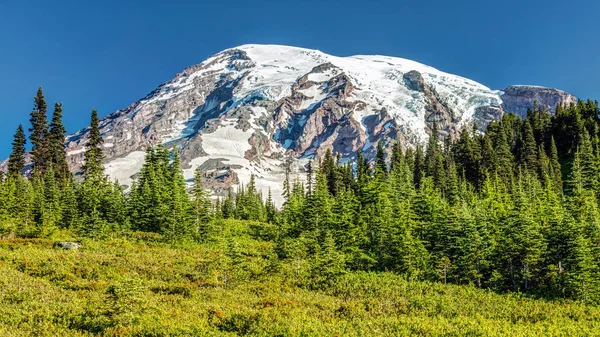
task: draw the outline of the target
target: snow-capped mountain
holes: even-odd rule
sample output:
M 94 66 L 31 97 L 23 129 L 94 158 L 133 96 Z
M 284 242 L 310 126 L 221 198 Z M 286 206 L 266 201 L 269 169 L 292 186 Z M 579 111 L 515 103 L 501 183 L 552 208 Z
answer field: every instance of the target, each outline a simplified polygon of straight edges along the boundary
M 106 172 L 126 186 L 143 165 L 145 147 L 159 143 L 176 146 L 181 154 L 185 178 L 190 179 L 198 165 L 204 170 L 207 183 L 217 193 L 221 193 L 229 186 L 247 182 L 252 174 L 256 175 L 258 187 L 264 190 L 271 187 L 274 197 L 280 196 L 283 177 L 283 163 L 286 158 L 294 158 L 298 169 L 310 159 L 321 157 L 328 149 L 341 153 L 343 158 L 352 159 L 360 148 L 368 157 L 373 155 L 375 142 L 381 141 L 387 146 L 398 140 L 407 146 L 426 140 L 428 131 L 436 121 L 442 133 L 455 136 L 465 124 L 475 123 L 480 129 L 509 110 L 522 114 L 536 99 L 540 105 L 553 109 L 557 102 L 576 100 L 573 96 L 557 90 L 528 86 L 510 87 L 502 91 L 494 90 L 466 78 L 449 74 L 410 60 L 384 56 L 363 56 L 337 57 L 314 50 L 274 45 L 246 45 L 222 51 L 199 64 L 186 69 L 139 101 L 102 119 L 101 129 L 105 142 Z M 68 137 L 67 155 L 74 170 L 80 167 L 87 137 L 87 128 Z

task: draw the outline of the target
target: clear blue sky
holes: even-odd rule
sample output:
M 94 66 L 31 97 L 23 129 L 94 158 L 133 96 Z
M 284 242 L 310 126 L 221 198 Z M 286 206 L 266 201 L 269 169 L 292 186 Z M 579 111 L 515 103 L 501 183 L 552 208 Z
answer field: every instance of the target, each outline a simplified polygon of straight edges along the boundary
M 285 44 L 317 49 L 334 55 L 379 54 L 402 57 L 428 64 L 441 70 L 470 78 L 497 90 L 512 84 L 534 84 L 560 88 L 583 98 L 600 99 L 600 19 L 600 0 L 508 0 L 498 1 L 476 0 L 454 1 L 441 0 L 417 1 L 350 0 L 258 1 L 143 1 L 121 0 L 87 1 L 16 1 L 0 1 L 0 153 L 0 158 L 8 155 L 13 133 L 19 123 L 27 127 L 33 97 L 38 86 L 43 85 L 50 108 L 55 101 L 63 102 L 66 127 L 70 133 L 87 125 L 91 108 L 96 107 L 103 116 L 140 98 L 187 66 L 199 63 L 211 55 L 224 49 L 247 43 Z

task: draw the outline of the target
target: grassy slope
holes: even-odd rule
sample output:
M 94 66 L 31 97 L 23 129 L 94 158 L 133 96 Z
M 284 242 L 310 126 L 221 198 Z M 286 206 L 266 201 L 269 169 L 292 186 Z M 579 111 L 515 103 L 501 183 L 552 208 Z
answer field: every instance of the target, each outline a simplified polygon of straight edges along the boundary
M 226 242 L 174 248 L 161 244 L 144 243 L 133 240 L 86 241 L 84 250 L 77 252 L 52 249 L 52 242 L 47 240 L 0 240 L 0 336 L 115 335 L 165 336 L 180 335 L 350 336 L 383 335 L 472 336 L 591 336 L 600 334 L 600 308 L 571 303 L 554 303 L 511 295 L 501 295 L 467 286 L 445 286 L 437 283 L 409 282 L 394 274 L 349 273 L 333 285 L 319 291 L 300 286 L 292 265 L 283 263 L 274 274 L 268 257 L 272 250 L 272 243 L 255 239 L 244 233 L 235 239 L 241 246 L 245 261 L 243 271 L 226 270 L 224 256 Z

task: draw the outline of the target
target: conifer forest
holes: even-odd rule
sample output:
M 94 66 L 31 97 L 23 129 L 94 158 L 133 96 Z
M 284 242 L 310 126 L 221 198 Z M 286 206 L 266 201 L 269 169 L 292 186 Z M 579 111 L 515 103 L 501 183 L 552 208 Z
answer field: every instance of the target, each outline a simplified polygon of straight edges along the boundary
M 315 336 L 401 335 L 486 336 L 500 335 L 527 336 L 599 335 L 600 331 L 600 112 L 598 102 L 589 100 L 557 106 L 554 115 L 536 105 L 523 118 L 512 113 L 490 123 L 483 132 L 467 124 L 456 138 L 443 137 L 434 123 L 427 143 L 414 147 L 400 143 L 378 144 L 376 158 L 367 158 L 359 151 L 351 162 L 330 151 L 321 159 L 311 161 L 300 174 L 287 169 L 281 208 L 275 205 L 272 194 L 262 195 L 253 179 L 215 199 L 203 184 L 203 172 L 197 169 L 193 183 L 184 179 L 177 150 L 159 145 L 147 148 L 144 167 L 128 190 L 105 175 L 98 112 L 92 109 L 84 165 L 77 173 L 70 173 L 64 146 L 66 137 L 61 103 L 48 107 L 41 87 L 35 96 L 29 126 L 17 126 L 6 172 L 0 184 L 0 336 L 40 335 L 185 336 L 212 335 Z M 83 246 L 78 252 L 52 248 L 55 241 L 76 241 Z

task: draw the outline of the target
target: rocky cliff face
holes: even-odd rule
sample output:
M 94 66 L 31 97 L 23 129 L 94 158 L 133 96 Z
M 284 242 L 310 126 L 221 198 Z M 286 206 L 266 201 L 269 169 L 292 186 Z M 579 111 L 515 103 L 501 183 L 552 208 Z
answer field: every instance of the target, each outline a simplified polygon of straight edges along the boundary
M 532 109 L 535 101 L 540 107 L 554 113 L 557 105 L 560 103 L 569 103 L 576 102 L 576 97 L 560 90 L 535 86 L 511 86 L 503 90 L 503 94 L 501 96 L 502 102 L 502 110 L 505 112 L 513 112 L 520 116 L 525 117 L 528 109 Z
M 407 147 L 424 141 L 434 121 L 444 135 L 456 136 L 464 124 L 475 123 L 482 129 L 491 121 L 511 110 L 521 114 L 535 101 L 551 110 L 560 101 L 571 102 L 574 97 L 558 90 L 534 87 L 510 87 L 503 91 L 492 90 L 471 80 L 446 73 L 410 60 L 381 56 L 336 57 L 313 50 L 282 46 L 246 45 L 221 52 L 201 63 L 186 69 L 139 101 L 102 119 L 100 126 L 104 141 L 106 173 L 128 186 L 143 164 L 144 152 L 147 147 L 160 143 L 179 149 L 185 177 L 191 181 L 195 168 L 199 166 L 205 173 L 205 183 L 219 195 L 229 186 L 247 182 L 253 173 L 257 178 L 257 186 L 265 191 L 270 188 L 276 198 L 280 195 L 283 178 L 283 162 L 292 157 L 295 169 L 300 170 L 310 159 L 318 159 L 329 149 L 341 153 L 344 160 L 353 160 L 358 150 L 373 157 L 376 143 L 381 141 L 387 146 L 398 140 Z M 84 129 L 68 137 L 67 152 L 69 163 L 74 171 L 81 167 L 89 130 Z

